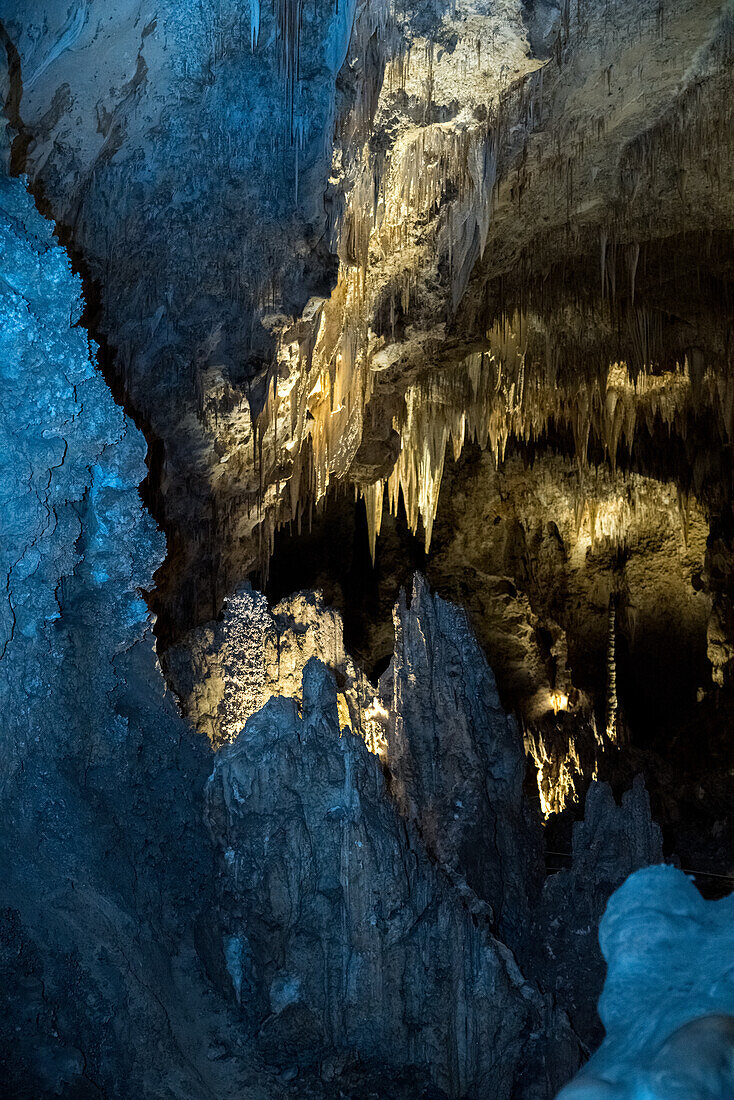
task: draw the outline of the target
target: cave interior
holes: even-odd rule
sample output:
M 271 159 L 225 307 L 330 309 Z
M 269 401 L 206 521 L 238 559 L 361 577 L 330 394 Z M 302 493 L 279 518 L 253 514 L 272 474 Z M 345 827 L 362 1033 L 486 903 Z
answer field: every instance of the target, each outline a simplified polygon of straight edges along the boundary
M 0 497 L 5 597 L 0 615 L 0 701 L 3 707 L 0 1075 L 8 1097 L 365 1100 L 733 1099 L 734 1073 L 734 11 L 730 0 L 166 0 L 0 0 L 0 74 L 3 92 L 0 281 Z

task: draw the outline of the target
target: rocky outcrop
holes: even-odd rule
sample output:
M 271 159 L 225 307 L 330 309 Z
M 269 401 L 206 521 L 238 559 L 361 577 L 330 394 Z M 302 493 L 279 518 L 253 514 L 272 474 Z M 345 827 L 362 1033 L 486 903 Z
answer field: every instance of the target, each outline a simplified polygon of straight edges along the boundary
M 663 862 L 662 836 L 659 827 L 652 822 L 649 801 L 642 777 L 638 777 L 617 806 L 609 786 L 604 783 L 592 783 L 586 798 L 584 819 L 574 824 L 570 869 L 548 876 L 535 914 L 533 939 L 535 949 L 532 967 L 542 985 L 566 1008 L 575 1032 L 588 1052 L 596 1048 L 604 1034 L 596 1009 L 604 980 L 605 969 L 598 939 L 599 924 L 611 895 L 635 870 Z
M 395 653 L 369 706 L 355 707 L 356 687 L 370 700 L 371 685 L 344 656 L 340 619 L 317 598 L 301 592 L 269 612 L 263 597 L 243 590 L 226 603 L 222 620 L 194 633 L 174 654 L 176 666 L 196 690 L 182 694 L 192 719 L 233 746 L 220 752 L 210 786 L 210 815 L 222 855 L 224 910 L 236 914 L 237 952 L 245 953 L 261 1003 L 277 972 L 264 979 L 261 961 L 269 928 L 285 920 L 287 929 L 277 932 L 283 958 L 298 955 L 300 917 L 304 893 L 311 909 L 307 924 L 315 936 L 329 939 L 319 958 L 345 951 L 358 934 L 351 922 L 365 922 L 364 899 L 351 893 L 352 864 L 341 864 L 340 927 L 335 911 L 322 912 L 311 896 L 326 873 L 314 854 L 336 844 L 337 825 L 348 811 L 334 800 L 335 821 L 319 788 L 318 764 L 298 763 L 297 753 L 311 742 L 305 731 L 316 723 L 326 744 L 341 731 L 338 779 L 330 778 L 330 792 L 345 781 L 345 751 L 363 761 L 348 781 L 351 801 L 372 820 L 378 809 L 363 805 L 368 790 L 386 820 L 398 820 L 422 866 L 431 866 L 442 894 L 489 934 L 511 948 L 525 975 L 567 1012 L 586 1051 L 602 1039 L 596 1008 L 605 970 L 595 934 L 609 896 L 634 869 L 663 860 L 660 830 L 651 822 L 649 800 L 640 779 L 617 806 L 607 785 L 595 783 L 589 789 L 584 820 L 575 826 L 571 868 L 543 881 L 541 832 L 522 790 L 525 766 L 522 734 L 500 705 L 493 676 L 463 611 L 432 594 L 418 574 L 409 600 L 403 592 L 394 611 Z M 340 1026 L 324 1024 L 335 1012 L 329 992 L 308 1009 L 310 1041 L 292 1048 L 305 1061 L 336 1045 L 347 1049 L 351 1041 L 334 1035 L 361 1035 L 365 1053 L 377 1051 L 373 1021 L 365 1025 L 353 1003 L 340 1005 Z M 331 665 L 329 704 L 309 719 L 299 678 L 318 655 Z M 271 861 L 280 886 L 289 896 L 276 902 L 278 916 L 256 917 L 258 910 L 274 905 L 266 882 L 253 897 L 255 876 Z M 324 982 L 310 954 L 298 963 L 299 982 Z M 379 755 L 384 771 L 355 747 L 354 734 Z M 390 937 L 406 922 L 385 916 L 380 928 Z M 380 857 L 369 853 L 388 880 L 394 872 L 390 859 Z M 257 947 L 247 940 L 247 928 L 263 919 Z M 262 831 L 253 825 L 260 811 L 273 824 Z M 445 1086 L 446 1063 L 440 1055 L 436 1080 Z M 252 1026 L 268 1030 L 264 1006 Z M 312 749 L 320 760 L 327 749 L 317 738 Z M 237 853 L 244 850 L 245 878 L 240 875 Z M 360 876 L 379 876 L 371 864 Z M 293 832 L 294 814 L 306 822 Z M 246 731 L 237 737 L 237 726 L 247 719 Z M 330 776 L 336 764 L 320 764 Z
M 321 593 L 301 592 L 284 599 L 270 611 L 265 597 L 246 586 L 229 595 L 217 620 L 189 633 L 180 644 L 168 650 L 165 657 L 166 670 L 187 714 L 200 732 L 206 732 L 214 748 L 234 740 L 247 722 L 274 694 L 300 700 L 303 669 L 312 656 L 318 657 L 337 678 L 340 724 L 360 732 L 374 752 L 384 747 L 380 724 L 375 721 L 373 687 L 345 650 L 341 616 L 326 604 Z
M 431 856 L 463 879 L 480 900 L 490 907 L 492 926 L 515 948 L 527 930 L 530 908 L 540 884 L 541 836 L 537 821 L 533 821 L 523 795 L 525 760 L 521 735 L 514 720 L 503 712 L 492 673 L 462 610 L 431 594 L 425 581 L 416 574 L 409 605 L 404 591 L 395 609 L 395 655 L 379 683 L 380 696 L 386 715 L 386 762 L 389 772 L 391 793 L 404 816 L 416 826 Z
M 731 896 L 716 902 L 703 900 L 690 880 L 672 867 L 653 867 L 633 874 L 610 899 L 600 927 L 600 940 L 608 970 L 599 1009 L 606 1033 L 603 1044 L 574 1081 L 560 1093 L 559 1100 L 593 1100 L 643 1094 L 655 1100 L 725 1100 L 734 1093 L 734 982 L 731 963 L 734 950 L 734 900 Z
M 375 689 L 345 652 L 340 615 L 326 606 L 320 594 L 298 593 L 268 610 L 265 597 L 243 588 L 227 600 L 219 620 L 192 632 L 182 644 L 168 651 L 165 664 L 187 713 L 199 730 L 206 731 L 215 747 L 235 738 L 247 720 L 275 694 L 300 701 L 302 672 L 310 656 L 318 657 L 336 676 L 340 727 L 352 729 L 383 760 L 389 775 L 389 792 L 402 816 L 418 831 L 427 850 L 509 945 L 516 947 L 527 932 L 530 908 L 541 886 L 541 832 L 523 797 L 525 757 L 521 732 L 501 708 L 494 678 L 463 611 L 432 594 L 422 576 L 415 575 L 410 602 L 403 591 L 394 611 L 395 656 Z
M 301 716 L 293 700 L 273 699 L 249 721 L 237 740 L 219 752 L 207 790 L 207 817 L 220 854 L 221 902 L 226 914 L 225 951 L 230 978 L 243 1011 L 256 1023 L 260 1047 L 278 1060 L 315 1061 L 334 1049 L 351 1049 L 389 1065 L 417 1064 L 428 1067 L 433 1079 L 452 1096 L 543 1097 L 566 1070 L 573 1048 L 562 1022 L 522 976 L 510 952 L 491 935 L 487 922 L 468 910 L 443 874 L 430 862 L 419 839 L 391 805 L 378 762 L 358 736 L 339 729 L 336 684 L 327 670 L 313 658 L 304 669 Z
M 316 598 L 300 594 L 268 613 L 263 596 L 243 591 L 228 602 L 221 621 L 191 635 L 199 695 L 187 697 L 191 715 L 204 727 L 211 718 L 203 702 L 215 690 L 226 703 L 213 722 L 233 744 L 218 754 L 208 793 L 208 817 L 222 857 L 221 897 L 225 918 L 223 954 L 242 1006 L 271 1060 L 305 1066 L 338 1050 L 356 1050 L 373 1059 L 390 1032 L 396 1064 L 431 1065 L 435 1082 L 452 1092 L 479 1089 L 484 1071 L 467 1046 L 460 1055 L 453 1046 L 457 1020 L 434 1014 L 444 995 L 434 971 L 411 994 L 414 1046 L 405 1046 L 405 984 L 415 971 L 406 910 L 431 892 L 430 912 L 443 931 L 427 928 L 419 956 L 466 975 L 465 963 L 448 962 L 429 937 L 447 937 L 455 951 L 466 933 L 457 930 L 456 911 L 489 939 L 513 947 L 524 974 L 566 1011 L 587 1052 L 603 1038 L 596 1008 L 605 972 L 596 932 L 610 894 L 637 868 L 663 860 L 662 844 L 641 779 L 617 806 L 607 784 L 591 784 L 583 822 L 575 825 L 571 869 L 550 876 L 541 892 L 541 837 L 523 796 L 524 759 L 521 733 L 500 707 L 492 674 L 462 611 L 431 594 L 422 578 L 416 576 L 410 603 L 404 593 L 395 609 L 395 653 L 370 711 L 379 738 L 365 736 L 366 713 L 343 708 L 355 681 L 345 671 L 339 619 Z M 458 998 L 470 1015 L 485 996 L 475 975 Z M 322 652 L 342 686 L 307 661 Z M 364 744 L 380 745 L 385 777 Z M 233 740 L 236 723 L 247 718 L 246 730 Z M 477 1034 L 474 1017 L 467 1021 L 468 1035 Z M 186 652 L 182 646 L 176 658 L 182 668 Z M 265 638 L 264 648 L 245 642 Z

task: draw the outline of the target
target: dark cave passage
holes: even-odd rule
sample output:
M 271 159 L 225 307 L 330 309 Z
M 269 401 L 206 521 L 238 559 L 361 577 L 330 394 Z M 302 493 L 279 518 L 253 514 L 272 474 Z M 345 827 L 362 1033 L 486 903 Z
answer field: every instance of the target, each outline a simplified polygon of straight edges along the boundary
M 264 590 L 271 604 L 298 590 L 321 589 L 329 605 L 342 614 L 346 647 L 374 681 L 385 668 L 393 651 L 392 610 L 401 587 L 410 586 L 415 571 L 425 571 L 427 559 L 421 537 L 410 534 L 403 507 L 395 518 L 386 512 L 373 566 L 370 556 L 364 501 L 354 501 L 351 491 L 330 493 L 323 504 L 315 509 L 309 530 L 304 528 L 300 534 L 284 529 L 277 533 Z
M 411 534 L 401 499 L 397 516 L 391 515 L 385 501 L 374 566 L 370 557 L 364 501 L 355 501 L 350 491 L 334 491 L 314 510 L 310 524 L 298 532 L 284 528 L 277 532 L 263 590 L 272 604 L 298 590 L 322 589 L 328 604 L 342 613 L 347 648 L 374 680 L 392 653 L 392 610 L 400 588 L 409 586 L 414 571 L 424 572 L 440 595 L 456 598 L 463 561 L 448 553 L 449 531 L 456 534 L 455 519 L 445 501 L 464 484 L 480 475 L 478 448 L 468 447 L 457 465 L 447 454 L 446 486 L 439 498 L 435 540 L 428 554 L 424 551 L 422 530 Z M 617 621 L 617 676 L 621 709 L 630 728 L 638 732 L 636 739 L 643 747 L 658 748 L 674 728 L 691 720 L 698 694 L 710 679 L 703 618 L 679 636 L 667 633 L 664 613 L 638 621 L 635 610 L 636 592 L 625 591 Z M 575 599 L 565 578 L 556 574 L 554 590 L 533 604 L 538 582 L 531 577 L 533 548 L 521 530 L 514 530 L 515 545 L 496 545 L 490 540 L 478 546 L 486 575 L 505 579 L 506 584 L 530 591 L 531 609 L 541 614 L 550 610 L 574 630 L 568 637 L 569 659 L 574 684 L 592 698 L 598 719 L 602 721 L 606 686 L 606 638 L 599 625 L 607 620 L 605 606 L 591 606 L 587 613 L 599 620 L 591 629 L 587 620 L 571 618 L 563 602 Z M 522 713 L 527 703 L 497 661 L 491 641 L 470 605 L 469 615 L 480 637 L 487 639 L 485 653 L 497 676 L 499 689 L 506 706 Z M 528 470 L 554 450 L 546 444 L 532 453 L 513 448 Z M 535 627 L 537 647 L 549 654 L 553 636 L 540 622 Z M 619 567 L 611 553 L 601 565 L 610 575 Z M 623 557 L 645 556 L 645 546 L 622 550 Z M 256 571 L 251 578 L 257 588 L 263 579 Z M 693 582 L 700 587 L 699 574 Z

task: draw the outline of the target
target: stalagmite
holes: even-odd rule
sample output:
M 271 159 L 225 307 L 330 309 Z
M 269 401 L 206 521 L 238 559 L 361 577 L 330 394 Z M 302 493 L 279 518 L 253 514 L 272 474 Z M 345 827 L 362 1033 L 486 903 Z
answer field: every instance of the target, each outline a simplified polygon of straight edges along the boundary
M 616 597 L 612 594 L 609 599 L 608 622 L 607 663 L 606 735 L 612 743 L 616 743 L 618 734 L 617 725 L 618 706 L 617 687 L 616 644 L 616 618 L 617 610 Z

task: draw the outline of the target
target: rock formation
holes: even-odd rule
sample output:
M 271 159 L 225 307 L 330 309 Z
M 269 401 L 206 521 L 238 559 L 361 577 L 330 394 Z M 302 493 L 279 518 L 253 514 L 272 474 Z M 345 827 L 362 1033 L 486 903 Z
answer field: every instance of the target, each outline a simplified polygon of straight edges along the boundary
M 430 593 L 425 581 L 416 574 L 410 601 L 403 592 L 395 609 L 395 651 L 390 665 L 381 678 L 377 692 L 345 653 L 339 615 L 325 607 L 320 596 L 301 592 L 268 611 L 264 597 L 244 590 L 226 601 L 221 619 L 197 630 L 166 655 L 169 672 L 187 712 L 199 730 L 205 730 L 215 746 L 234 740 L 247 720 L 275 694 L 301 701 L 301 679 L 308 660 L 316 656 L 336 675 L 340 728 L 350 727 L 385 762 L 391 794 L 402 816 L 418 831 L 430 857 L 461 883 L 465 894 L 511 946 L 519 943 L 528 928 L 531 904 L 540 889 L 541 832 L 522 796 L 525 765 L 522 737 L 516 724 L 501 708 L 492 673 L 462 611 Z
M 558 1100 L 595 1100 L 643 1093 L 653 1099 L 693 1097 L 723 1100 L 734 1090 L 734 984 L 732 980 L 732 897 L 706 903 L 683 873 L 669 867 L 653 867 L 633 874 L 613 896 L 601 922 L 600 939 L 608 970 L 599 1010 L 607 1034 L 601 1047 L 575 1080 L 561 1092 Z
M 208 766 L 207 756 L 178 716 L 155 657 L 150 616 L 140 594 L 162 556 L 163 542 L 136 489 L 144 474 L 145 440 L 114 401 L 95 364 L 95 348 L 81 324 L 80 281 L 20 182 L 3 177 L 0 181 L 0 232 L 2 236 L 0 465 L 3 593 L 0 614 L 0 704 L 3 711 L 0 862 L 0 959 L 3 1009 L 0 1030 L 0 1073 L 5 1094 L 13 1097 L 171 1095 L 196 1097 L 260 1095 L 259 1086 L 249 1089 L 252 1062 L 212 1062 L 212 1043 L 223 1038 L 234 1054 L 247 1038 L 232 1030 L 227 1001 L 214 1002 L 193 942 L 197 918 L 213 905 L 210 859 L 203 823 L 201 793 Z
M 540 833 L 523 798 L 525 763 L 522 740 L 516 724 L 501 709 L 493 675 L 461 610 L 430 594 L 424 580 L 416 575 L 410 606 L 403 592 L 395 610 L 395 655 L 380 681 L 380 695 L 386 719 L 386 756 L 391 792 L 403 815 L 415 824 L 429 853 L 442 865 L 463 878 L 470 889 L 488 908 L 493 927 L 500 930 L 504 939 L 515 948 L 527 930 L 531 905 L 539 883 Z
M 301 717 L 293 700 L 273 699 L 250 720 L 237 740 L 219 753 L 207 790 L 207 816 L 221 857 L 228 968 L 239 1003 L 257 1023 L 259 1044 L 282 1062 L 285 1053 L 294 1060 L 316 1060 L 330 1050 L 349 1049 L 388 1065 L 416 1064 L 430 1067 L 431 1077 L 451 1096 L 539 1096 L 565 1072 L 574 1044 L 563 1023 L 521 974 L 510 952 L 491 935 L 487 918 L 465 904 L 391 805 L 378 762 L 358 736 L 339 729 L 336 684 L 326 669 L 312 658 L 304 669 Z
M 326 605 L 321 593 L 301 592 L 287 598 L 269 611 L 265 597 L 244 587 L 226 599 L 219 619 L 188 634 L 179 645 L 167 650 L 166 663 L 168 675 L 187 713 L 200 731 L 206 732 L 214 748 L 235 739 L 248 719 L 276 694 L 300 700 L 302 673 L 310 658 L 317 656 L 337 677 L 340 724 L 359 731 L 373 751 L 380 751 L 385 743 L 374 707 L 376 699 L 373 687 L 345 650 L 340 614 Z
M 586 407 L 606 394 L 609 368 L 627 362 L 633 379 L 642 374 L 641 417 L 662 372 L 690 371 L 696 395 L 713 389 L 718 431 L 725 433 L 730 400 L 723 379 L 705 381 L 706 368 L 718 369 L 726 336 L 710 307 L 693 317 L 664 280 L 665 249 L 679 248 L 686 291 L 699 279 L 693 234 L 731 232 L 731 143 L 708 138 L 728 133 L 730 25 L 725 4 L 690 0 L 662 14 L 657 3 L 575 6 L 432 2 L 415 13 L 375 0 L 339 4 L 199 8 L 125 0 L 107 20 L 97 21 L 84 4 L 26 17 L 25 5 L 5 0 L 1 13 L 16 57 L 17 166 L 27 170 L 102 289 L 99 321 L 116 352 L 116 373 L 156 439 L 157 505 L 174 544 L 165 571 L 166 628 L 176 631 L 217 614 L 223 597 L 269 550 L 276 526 L 292 518 L 300 521 L 335 478 L 363 490 L 376 530 L 382 490 L 399 454 L 395 434 L 415 403 L 410 385 L 426 362 L 447 365 L 487 352 L 504 376 L 494 414 L 527 438 L 538 386 L 568 392 L 579 451 L 595 417 Z M 421 508 L 429 532 L 436 478 L 399 473 L 409 515 Z M 566 264 L 546 305 L 533 283 Z M 622 425 L 619 413 L 608 416 L 603 436 L 614 452 Z
M 571 868 L 543 880 L 541 828 L 523 794 L 524 758 L 521 730 L 501 709 L 492 673 L 462 611 L 431 594 L 425 581 L 416 575 L 410 600 L 403 592 L 394 612 L 395 652 L 368 707 L 358 703 L 370 699 L 368 680 L 358 677 L 344 653 L 340 621 L 318 598 L 301 593 L 268 612 L 264 598 L 245 591 L 227 601 L 221 621 L 200 629 L 168 656 L 186 709 L 199 729 L 206 729 L 216 744 L 231 742 L 232 750 L 219 753 L 210 787 L 209 818 L 223 856 L 225 908 L 233 907 L 239 930 L 248 928 L 265 902 L 252 884 L 271 859 L 278 882 L 290 881 L 290 867 L 302 865 L 297 852 L 320 853 L 337 840 L 316 840 L 314 829 L 334 830 L 347 811 L 332 818 L 318 789 L 320 765 L 299 764 L 300 745 L 311 745 L 305 729 L 316 723 L 325 745 L 341 739 L 340 763 L 348 745 L 373 779 L 349 778 L 351 798 L 360 808 L 367 789 L 388 819 L 401 821 L 413 857 L 433 868 L 452 900 L 481 928 L 510 947 L 525 976 L 566 1012 L 587 1052 L 602 1039 L 596 1008 L 603 981 L 603 963 L 597 943 L 597 927 L 610 895 L 633 870 L 664 859 L 660 831 L 651 821 L 649 801 L 640 778 L 617 806 L 607 784 L 592 784 L 586 797 L 585 818 L 574 827 Z M 326 704 L 309 720 L 300 681 L 320 652 L 331 669 Z M 289 902 L 278 902 L 277 917 L 265 919 L 265 929 L 285 920 L 284 911 L 301 914 L 323 872 L 313 868 L 309 857 L 307 880 L 288 888 Z M 293 1056 L 309 1061 L 335 1041 L 332 1033 L 324 1034 L 324 1004 L 320 1002 L 306 1033 L 321 1036 L 301 1046 L 293 1039 Z M 345 920 L 352 921 L 352 882 L 352 865 L 341 861 L 336 872 Z M 292 835 L 293 804 L 307 820 L 308 839 Z M 249 965 L 257 971 L 261 954 L 239 933 Z M 355 744 L 354 734 L 382 761 L 384 776 Z M 296 939 L 300 934 L 301 917 L 289 919 L 283 937 Z M 446 1064 L 438 1055 L 426 1061 L 442 1066 L 435 1080 L 446 1085 Z M 264 842 L 253 815 L 271 819 Z M 329 932 L 328 956 L 346 936 Z M 386 883 L 391 881 L 388 859 L 377 860 Z M 246 880 L 238 871 L 241 848 L 245 847 Z M 327 930 L 340 924 L 333 913 L 322 921 Z M 345 1016 L 355 1034 L 373 1034 Z M 265 855 L 253 855 L 251 844 L 267 843 Z M 365 1037 L 364 1051 L 374 1053 L 380 1045 Z M 312 962 L 302 961 L 301 969 L 312 980 Z
M 28 171 L 38 195 L 100 289 L 94 320 L 109 342 L 109 374 L 134 407 L 152 442 L 148 498 L 169 536 L 169 552 L 152 597 L 164 645 L 220 612 L 223 599 L 259 563 L 265 575 L 276 529 L 308 522 L 330 485 L 350 486 L 364 498 L 374 553 L 386 501 L 431 543 L 446 452 L 474 438 L 501 462 L 513 444 L 559 452 L 572 467 L 611 466 L 611 513 L 619 517 L 638 488 L 617 474 L 634 470 L 647 496 L 675 494 L 698 547 L 706 524 L 714 524 L 705 562 L 696 564 L 696 599 L 687 591 L 685 634 L 698 636 L 703 603 L 713 683 L 727 683 L 732 622 L 728 539 L 731 396 L 727 330 L 728 243 L 732 229 L 731 12 L 718 0 L 687 0 L 664 12 L 657 2 L 532 4 L 436 0 L 414 13 L 377 0 L 321 5 L 290 4 L 161 9 L 145 0 L 124 0 L 108 20 L 96 21 L 85 4 L 26 17 L 25 5 L 5 0 L 1 13 L 12 50 L 14 167 Z M 604 693 L 597 682 L 590 693 L 583 655 L 558 615 L 539 614 L 532 582 L 508 602 L 503 580 L 491 593 L 492 608 L 509 605 L 511 684 L 496 661 L 504 701 L 532 719 L 549 714 L 548 697 Z M 544 732 L 528 738 L 543 773 L 549 744 L 566 740 L 564 773 L 568 797 L 592 775 L 596 745 Z M 630 555 L 648 570 L 647 546 L 635 545 Z M 595 502 L 582 483 L 575 504 Z
M 598 769 L 605 752 L 616 755 L 600 705 L 594 722 L 589 700 L 606 701 L 608 674 L 608 618 L 610 599 L 616 600 L 617 661 L 628 689 L 624 702 L 630 712 L 619 715 L 621 741 L 628 722 L 639 728 L 664 730 L 679 710 L 694 705 L 697 691 L 711 684 L 706 642 L 712 603 L 703 583 L 709 525 L 695 500 L 685 499 L 673 484 L 635 474 L 591 469 L 580 472 L 576 464 L 554 456 L 528 470 L 519 456 L 508 457 L 499 470 L 487 453 L 467 457 L 464 467 L 448 473 L 447 492 L 437 513 L 434 546 L 427 571 L 431 583 L 451 598 L 463 602 L 503 689 L 505 703 L 517 707 L 524 719 L 529 749 L 535 761 L 544 813 L 559 811 Z
M 731 995 L 715 954 L 725 950 L 730 902 L 706 902 L 670 867 L 632 873 L 678 851 L 709 895 L 733 883 L 730 725 L 734 709 L 734 279 L 734 14 L 726 0 L 431 0 L 401 7 L 385 0 L 72 1 L 0 0 L 2 117 L 0 192 L 0 703 L 4 717 L 0 774 L 0 1084 L 13 1097 L 332 1098 L 551 1098 L 594 1055 L 564 1096 L 630 1095 L 633 1087 L 702 1100 L 731 1092 Z M 361 555 L 341 540 L 317 561 L 333 531 L 361 539 Z
M 586 797 L 584 819 L 574 825 L 570 868 L 547 877 L 539 904 L 534 914 L 534 967 L 541 983 L 567 1009 L 575 1032 L 587 1051 L 595 1049 L 603 1037 L 596 1009 L 605 973 L 598 942 L 599 924 L 611 895 L 634 870 L 663 862 L 662 835 L 651 819 L 649 800 L 641 777 L 637 777 L 631 790 L 625 792 L 618 807 L 607 784 L 592 784 Z

